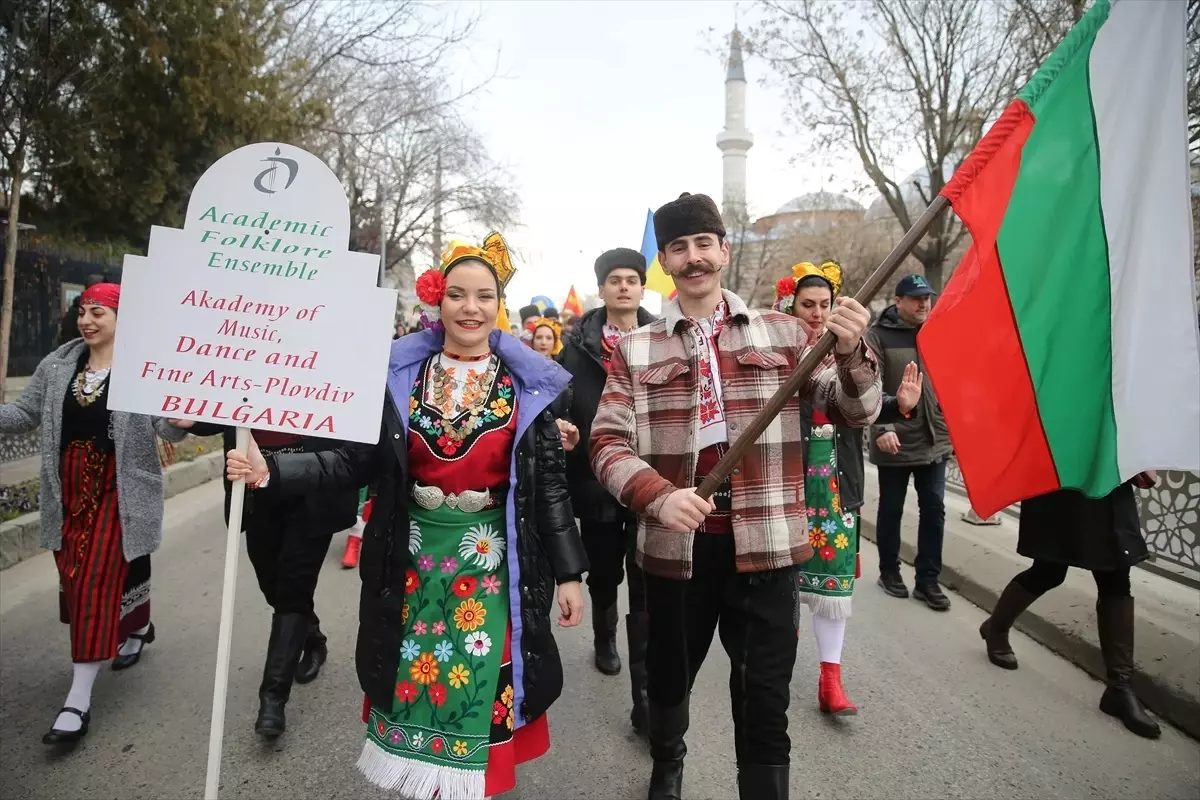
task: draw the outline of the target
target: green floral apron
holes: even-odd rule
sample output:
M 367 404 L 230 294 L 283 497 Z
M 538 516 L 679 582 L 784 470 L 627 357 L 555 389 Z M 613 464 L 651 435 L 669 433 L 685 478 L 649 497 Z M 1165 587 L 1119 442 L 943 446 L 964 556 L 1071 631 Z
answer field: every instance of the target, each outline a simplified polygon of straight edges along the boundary
M 858 517 L 853 511 L 842 512 L 838 490 L 835 429 L 832 424 L 821 424 L 814 420 L 808 451 L 808 466 L 804 482 L 810 543 L 814 550 L 813 558 L 800 565 L 798 582 L 802 601 L 809 606 L 814 614 L 830 618 L 848 618 L 851 614 L 851 599 L 855 582 L 858 546 Z
M 408 569 L 402 618 L 405 629 L 393 705 L 389 709 L 370 708 L 366 744 L 359 766 L 372 782 L 408 797 L 432 797 L 435 789 L 444 797 L 483 797 L 495 701 L 513 693 L 498 691 L 509 612 L 504 508 L 471 513 L 442 506 L 432 511 L 410 505 L 410 543 L 415 569 Z

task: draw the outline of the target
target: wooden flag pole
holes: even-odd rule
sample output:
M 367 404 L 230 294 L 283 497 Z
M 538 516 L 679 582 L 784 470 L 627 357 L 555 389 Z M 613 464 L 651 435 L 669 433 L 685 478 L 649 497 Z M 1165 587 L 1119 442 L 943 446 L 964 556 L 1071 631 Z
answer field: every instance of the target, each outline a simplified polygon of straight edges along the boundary
M 697 488 L 697 494 L 706 500 L 719 488 L 749 448 L 781 412 L 791 398 L 805 386 L 816 369 L 836 346 L 836 337 L 826 330 L 816 343 L 801 359 L 793 373 L 768 401 Z M 889 255 L 881 263 L 854 297 L 865 306 L 871 301 L 936 220 L 949 206 L 949 201 L 939 194 Z
M 213 698 L 205 793 L 205 800 L 217 800 L 222 756 L 223 728 L 226 706 L 236 582 L 240 552 L 239 542 L 241 533 L 245 480 L 240 479 L 232 483 L 228 520 L 224 575 Z M 249 428 L 239 427 L 236 431 L 236 449 L 244 454 L 249 450 L 250 432 Z

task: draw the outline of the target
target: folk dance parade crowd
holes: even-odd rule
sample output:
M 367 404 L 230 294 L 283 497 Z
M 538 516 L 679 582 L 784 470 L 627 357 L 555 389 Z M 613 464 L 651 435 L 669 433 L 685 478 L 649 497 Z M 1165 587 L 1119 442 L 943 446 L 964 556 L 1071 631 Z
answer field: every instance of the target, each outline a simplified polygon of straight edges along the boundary
M 620 673 L 618 588 L 626 582 L 629 611 L 625 618 L 634 728 L 649 738 L 651 800 L 682 797 L 691 688 L 717 633 L 731 661 L 730 695 L 739 795 L 757 800 L 788 797 L 790 688 L 805 605 L 819 652 L 818 707 L 825 714 L 855 714 L 841 681 L 841 654 L 856 581 L 864 478 L 862 429 L 874 425 L 871 448 L 894 454 L 936 434 L 935 399 L 906 350 L 888 345 L 888 331 L 913 334 L 933 291 L 916 275 L 900 281 L 896 302 L 874 326 L 860 303 L 842 295 L 838 264 L 799 264 L 778 285 L 774 310 L 760 312 L 720 285 L 730 251 L 718 209 L 708 196 L 684 194 L 653 214 L 659 261 L 678 289 L 657 318 L 641 308 L 647 265 L 642 255 L 626 247 L 606 251 L 594 262 L 602 307 L 588 311 L 565 336 L 559 320 L 529 310 L 528 343 L 511 334 L 502 302 L 514 268 L 502 237 L 493 233 L 478 247 L 456 242 L 417 283 L 424 329 L 393 341 L 379 440 L 372 446 L 255 430 L 248 453 L 235 450 L 233 429 L 106 410 L 106 391 L 119 307 L 119 286 L 93 285 L 81 297 L 77 337 L 44 359 L 19 399 L 0 407 L 0 433 L 42 429 L 42 546 L 55 551 L 74 674 L 70 692 L 43 741 L 68 744 L 88 735 L 92 686 L 105 661 L 118 671 L 134 666 L 156 635 L 149 613 L 150 556 L 161 542 L 163 487 L 155 439 L 224 433 L 227 460 L 226 513 L 233 480 L 246 479 L 244 527 L 248 552 L 263 595 L 272 610 L 255 730 L 268 739 L 284 733 L 291 686 L 315 680 L 329 654 L 312 598 L 333 533 L 352 527 L 343 563 L 358 567 L 362 584 L 355 663 L 362 691 L 365 739 L 358 766 L 368 780 L 405 798 L 485 798 L 516 787 L 516 766 L 550 751 L 549 710 L 565 686 L 551 622 L 556 596 L 560 626 L 577 626 L 585 616 L 581 579 L 587 577 L 597 670 Z M 1159 733 L 1131 690 L 1133 623 L 1128 566 L 1146 556 L 1130 483 L 1101 500 L 1063 491 L 1023 504 L 1019 552 L 1036 560 L 1014 580 L 981 630 L 990 660 L 1009 670 L 1018 666 L 1006 634 L 1020 612 L 1077 565 L 1096 573 L 1101 643 L 1110 677 L 1100 707 L 1143 736 Z M 825 329 L 836 335 L 836 347 L 708 500 L 695 490 Z M 950 605 L 936 584 L 942 508 L 929 506 L 937 537 L 922 538 L 915 594 L 935 609 Z M 881 507 L 881 587 L 907 596 L 884 525 Z M 906 465 L 896 482 L 901 500 L 908 479 L 937 480 Z

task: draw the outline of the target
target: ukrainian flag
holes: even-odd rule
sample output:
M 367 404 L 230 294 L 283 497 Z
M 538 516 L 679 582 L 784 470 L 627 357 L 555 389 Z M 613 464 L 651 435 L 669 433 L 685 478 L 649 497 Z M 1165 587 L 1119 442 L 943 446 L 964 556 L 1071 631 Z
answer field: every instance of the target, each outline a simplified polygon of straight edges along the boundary
M 653 210 L 648 210 L 641 251 L 647 263 L 646 289 L 659 293 L 665 300 L 674 297 L 675 289 L 672 279 L 666 275 L 658 259 L 658 250 L 653 225 Z

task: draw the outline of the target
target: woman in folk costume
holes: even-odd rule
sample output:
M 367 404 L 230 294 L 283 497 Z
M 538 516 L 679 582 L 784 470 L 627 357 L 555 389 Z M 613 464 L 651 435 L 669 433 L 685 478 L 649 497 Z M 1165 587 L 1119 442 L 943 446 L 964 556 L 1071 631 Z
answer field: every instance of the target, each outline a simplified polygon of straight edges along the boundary
M 558 320 L 547 317 L 540 317 L 533 320 L 531 324 L 533 329 L 532 348 L 548 358 L 556 357 L 562 350 L 562 326 Z
M 393 343 L 379 444 L 349 445 L 333 452 L 262 457 L 253 445 L 248 454 L 229 453 L 228 476 L 245 479 L 261 491 L 301 492 L 373 482 L 377 491 L 364 539 L 359 570 L 363 583 L 356 665 L 366 700 L 367 739 L 357 766 L 372 783 L 408 798 L 482 798 L 513 789 L 516 765 L 544 754 L 550 746 L 546 712 L 562 691 L 563 672 L 549 622 L 556 581 L 561 626 L 578 626 L 583 614 L 580 576 L 588 567 L 568 496 L 564 453 L 550 404 L 566 387 L 570 376 L 555 363 L 537 354 L 495 324 L 504 288 L 514 271 L 502 238 L 493 232 L 480 248 L 454 242 L 442 257 L 441 269 L 425 272 L 416 283 L 428 329 Z
M 0 433 L 15 434 L 41 428 L 41 546 L 54 551 L 60 582 L 60 619 L 69 625 L 74 678 L 64 706 L 42 742 L 49 744 L 76 742 L 89 732 L 92 688 L 103 662 L 111 660 L 114 671 L 136 665 L 144 646 L 154 641 L 155 631 L 150 619 L 150 554 L 160 545 L 163 508 L 163 479 L 155 435 L 177 442 L 187 434 L 160 418 L 107 410 L 107 393 L 121 287 L 105 282 L 89 287 L 81 296 L 77 321 L 80 337 L 66 343 L 42 360 L 24 391 L 14 402 L 0 405 Z
M 811 559 L 799 567 L 798 580 L 801 602 L 809 607 L 820 660 L 818 699 L 820 711 L 840 716 L 856 714 L 857 708 L 847 697 L 842 685 L 840 666 L 847 621 L 851 615 L 853 587 L 859 574 L 859 509 L 863 503 L 864 475 L 862 429 L 835 427 L 824 414 L 804 404 L 801 413 L 804 439 L 807 443 L 804 481 L 810 541 L 815 552 Z M 828 260 L 818 267 L 808 262 L 795 265 L 791 275 L 777 282 L 775 309 L 796 316 L 810 328 L 815 339 L 822 332 L 842 283 L 841 265 Z M 879 419 L 884 422 L 909 414 L 920 398 L 921 380 L 916 364 L 909 363 L 896 397 L 885 395 Z

